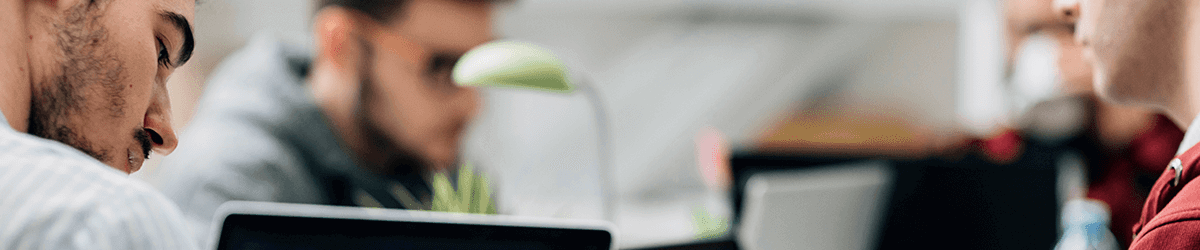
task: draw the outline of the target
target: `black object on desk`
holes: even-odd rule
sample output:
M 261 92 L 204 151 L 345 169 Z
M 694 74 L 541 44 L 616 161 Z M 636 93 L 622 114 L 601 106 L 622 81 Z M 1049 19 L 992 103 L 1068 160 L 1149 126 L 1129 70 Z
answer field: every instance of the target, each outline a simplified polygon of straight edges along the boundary
M 968 155 L 958 159 L 887 160 L 894 170 L 895 178 L 877 248 L 882 249 L 1052 249 L 1057 239 L 1058 209 L 1056 164 L 1065 149 L 1029 145 L 1022 157 L 1009 164 L 995 164 L 978 156 Z M 734 185 L 733 191 L 735 216 L 742 214 L 745 183 L 753 174 L 785 170 L 818 168 L 866 160 L 869 158 L 740 153 L 732 158 Z
M 221 207 L 219 231 L 215 232 L 216 249 L 223 250 L 318 249 L 444 249 L 448 250 L 469 249 L 580 249 L 604 250 L 613 249 L 613 236 L 608 225 L 593 222 L 499 216 L 492 216 L 365 208 L 256 202 L 229 202 Z
M 736 241 L 727 238 L 721 240 L 700 242 L 696 242 L 684 244 L 663 246 L 643 248 L 639 248 L 635 250 L 735 250 L 739 249 Z

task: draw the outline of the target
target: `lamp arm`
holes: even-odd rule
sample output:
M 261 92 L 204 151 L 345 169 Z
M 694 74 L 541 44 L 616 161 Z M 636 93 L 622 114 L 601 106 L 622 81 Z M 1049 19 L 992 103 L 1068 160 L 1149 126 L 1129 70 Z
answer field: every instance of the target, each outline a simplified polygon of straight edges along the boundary
M 608 124 L 608 115 L 599 93 L 590 78 L 586 78 L 577 85 L 577 89 L 588 99 L 594 113 L 596 126 L 598 147 L 597 151 L 598 157 L 598 169 L 600 176 L 601 193 L 603 197 L 604 213 L 605 220 L 616 223 L 616 213 L 617 205 L 615 181 L 614 176 L 614 169 L 611 164 L 612 155 L 611 142 L 611 136 Z

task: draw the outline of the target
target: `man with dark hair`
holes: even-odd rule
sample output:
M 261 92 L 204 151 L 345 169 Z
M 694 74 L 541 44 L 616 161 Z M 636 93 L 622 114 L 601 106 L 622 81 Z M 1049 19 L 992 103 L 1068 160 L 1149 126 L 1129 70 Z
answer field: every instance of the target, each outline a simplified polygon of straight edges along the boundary
M 170 124 L 169 105 L 165 84 L 170 74 L 189 59 L 193 46 L 191 21 L 196 3 L 192 0 L 117 1 L 113 0 L 28 0 L 24 1 L 0 1 L 0 249 L 194 249 L 195 245 L 177 207 L 147 185 L 129 178 L 127 174 L 138 170 L 151 151 L 167 154 L 175 148 L 176 140 Z
M 458 58 L 468 50 L 492 39 L 490 28 L 491 1 L 432 0 L 384 1 L 320 1 L 314 20 L 315 57 L 308 55 L 307 49 L 288 46 L 268 37 L 257 37 L 218 68 L 201 99 L 191 127 L 183 136 L 190 143 L 181 145 L 177 153 L 166 159 L 159 171 L 164 179 L 163 191 L 180 205 L 197 230 L 207 230 L 216 208 L 228 200 L 242 200 L 416 209 L 429 209 L 432 194 L 428 179 L 431 173 L 448 170 L 457 159 L 459 138 L 478 106 L 479 98 L 476 90 L 457 86 L 451 79 L 451 71 Z
M 1153 107 L 1164 111 L 1178 125 L 1188 128 L 1175 157 L 1154 183 L 1143 207 L 1140 219 L 1133 229 L 1134 235 L 1130 249 L 1200 249 L 1200 188 L 1200 181 L 1195 180 L 1200 174 L 1200 131 L 1200 66 L 1200 43 L 1196 43 L 1200 36 L 1200 0 L 1055 0 L 1055 7 L 1059 17 L 1070 23 L 1075 30 L 1075 42 L 1083 47 L 1083 54 L 1093 67 L 1093 84 L 1098 95 L 1112 102 Z

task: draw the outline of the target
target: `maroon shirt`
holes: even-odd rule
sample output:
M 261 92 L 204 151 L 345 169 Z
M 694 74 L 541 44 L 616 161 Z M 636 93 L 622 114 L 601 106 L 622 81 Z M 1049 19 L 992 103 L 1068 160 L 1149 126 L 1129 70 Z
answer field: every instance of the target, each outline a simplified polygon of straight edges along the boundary
M 1200 249 L 1200 181 L 1193 181 L 1200 173 L 1200 147 L 1193 146 L 1172 160 L 1171 164 L 1160 176 L 1152 188 L 1143 207 L 1141 218 L 1133 229 L 1135 233 L 1134 239 L 1130 249 Z
M 1142 180 L 1152 181 L 1166 169 L 1168 164 L 1174 157 L 1184 135 L 1182 131 L 1166 117 L 1159 115 L 1149 130 L 1141 133 L 1127 144 L 1124 148 L 1090 153 L 1095 159 L 1089 159 L 1090 164 L 1097 164 L 1089 167 L 1088 172 L 1096 172 L 1090 176 L 1087 197 L 1105 202 L 1111 211 L 1110 229 L 1122 247 L 1129 247 L 1134 234 L 1132 230 L 1141 217 L 1142 207 L 1146 200 L 1146 195 L 1152 189 L 1153 185 Z

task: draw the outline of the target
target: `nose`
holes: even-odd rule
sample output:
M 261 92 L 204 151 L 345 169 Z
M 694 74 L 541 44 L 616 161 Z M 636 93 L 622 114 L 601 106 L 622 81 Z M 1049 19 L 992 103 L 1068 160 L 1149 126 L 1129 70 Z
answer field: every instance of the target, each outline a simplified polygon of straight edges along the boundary
M 162 155 L 168 155 L 175 149 L 178 144 L 177 138 L 171 124 L 170 103 L 165 86 L 157 85 L 152 102 L 145 116 L 143 123 L 143 128 L 149 135 L 152 145 L 153 151 Z
M 1080 14 L 1080 0 L 1054 0 L 1053 5 L 1054 10 L 1057 16 L 1064 21 L 1069 23 L 1074 24 L 1078 21 Z

